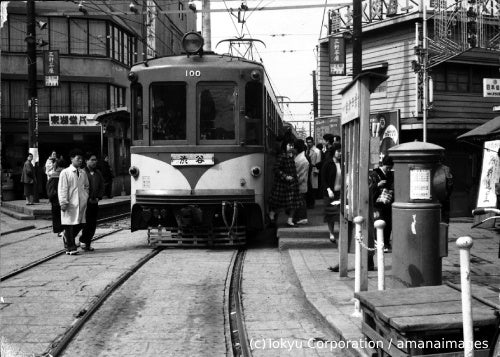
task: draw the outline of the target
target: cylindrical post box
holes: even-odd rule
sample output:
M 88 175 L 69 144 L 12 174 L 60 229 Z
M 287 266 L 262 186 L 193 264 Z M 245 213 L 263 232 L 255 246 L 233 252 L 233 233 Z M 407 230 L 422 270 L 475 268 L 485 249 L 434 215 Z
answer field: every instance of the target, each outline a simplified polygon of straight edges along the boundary
M 411 287 L 437 285 L 442 284 L 442 266 L 439 241 L 440 223 L 440 205 L 435 187 L 433 185 L 433 177 L 440 162 L 440 158 L 444 151 L 442 147 L 433 144 L 420 142 L 409 142 L 389 149 L 389 154 L 394 160 L 394 172 L 395 200 L 392 206 L 393 237 L 392 264 L 392 279 L 394 287 Z

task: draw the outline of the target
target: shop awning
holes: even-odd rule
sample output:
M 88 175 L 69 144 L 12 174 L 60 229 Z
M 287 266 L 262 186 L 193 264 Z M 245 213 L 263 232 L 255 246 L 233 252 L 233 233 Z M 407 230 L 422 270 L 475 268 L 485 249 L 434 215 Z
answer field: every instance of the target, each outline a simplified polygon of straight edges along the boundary
M 475 141 L 486 141 L 500 139 L 500 115 L 491 120 L 480 126 L 479 126 L 474 129 L 459 136 L 457 140 L 474 142 Z
M 129 120 L 130 114 L 127 107 L 126 106 L 122 106 L 122 107 L 113 108 L 105 111 L 99 112 L 95 115 L 94 119 L 99 122 L 101 123 L 105 120 L 109 120 L 112 119 L 117 120 L 124 119 Z

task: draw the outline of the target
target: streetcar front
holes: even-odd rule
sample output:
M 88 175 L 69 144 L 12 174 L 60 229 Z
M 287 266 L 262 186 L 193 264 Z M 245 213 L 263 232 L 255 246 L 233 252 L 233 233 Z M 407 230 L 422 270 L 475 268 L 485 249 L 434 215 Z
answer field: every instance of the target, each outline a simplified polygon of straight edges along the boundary
M 131 71 L 132 115 L 131 180 L 132 230 L 147 229 L 150 242 L 156 245 L 176 246 L 193 245 L 245 245 L 248 230 L 262 230 L 267 182 L 271 178 L 265 173 L 268 165 L 266 138 L 270 136 L 266 130 L 264 116 L 271 106 L 265 98 L 271 96 L 266 89 L 266 77 L 263 67 L 259 64 L 233 57 L 210 54 L 193 54 L 189 56 L 175 56 L 156 59 L 134 66 Z

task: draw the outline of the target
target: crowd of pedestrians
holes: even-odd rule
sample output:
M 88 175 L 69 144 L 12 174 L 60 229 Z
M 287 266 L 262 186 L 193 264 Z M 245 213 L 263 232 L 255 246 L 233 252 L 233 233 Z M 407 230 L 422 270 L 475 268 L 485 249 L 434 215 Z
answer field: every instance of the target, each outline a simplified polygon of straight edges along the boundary
M 112 181 L 114 176 L 107 155 L 99 164 L 97 155 L 89 151 L 85 155 L 77 149 L 70 152 L 70 165 L 54 150 L 47 159 L 44 167 L 44 171 L 47 178 L 46 191 L 51 207 L 52 223 L 53 231 L 62 239 L 67 255 L 78 255 L 78 246 L 86 251 L 94 251 L 91 242 L 96 230 L 99 207 L 98 203 L 105 196 L 112 199 Z M 24 165 L 20 181 L 24 184 L 24 194 L 27 206 L 34 204 L 33 200 L 35 188 L 37 181 L 33 164 L 33 156 L 30 152 Z M 76 238 L 80 231 L 82 232 L 77 244 Z

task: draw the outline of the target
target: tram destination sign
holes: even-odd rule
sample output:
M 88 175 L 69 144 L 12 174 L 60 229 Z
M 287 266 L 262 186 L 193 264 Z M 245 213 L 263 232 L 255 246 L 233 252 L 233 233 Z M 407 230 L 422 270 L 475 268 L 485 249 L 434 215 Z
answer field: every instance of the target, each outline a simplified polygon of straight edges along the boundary
M 171 154 L 171 166 L 191 166 L 210 165 L 214 165 L 214 153 L 179 153 L 177 154 Z

